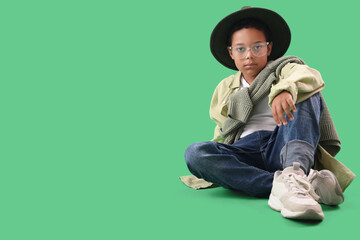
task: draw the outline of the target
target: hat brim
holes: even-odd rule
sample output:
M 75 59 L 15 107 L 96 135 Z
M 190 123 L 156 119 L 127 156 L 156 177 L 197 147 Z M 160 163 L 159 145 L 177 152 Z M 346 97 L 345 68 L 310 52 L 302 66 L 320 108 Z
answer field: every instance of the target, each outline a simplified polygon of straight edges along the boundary
M 290 44 L 291 38 L 291 32 L 289 27 L 285 20 L 281 16 L 275 12 L 267 9 L 261 8 L 255 8 L 251 7 L 249 8 L 243 9 L 233 13 L 227 16 L 218 23 L 214 29 L 211 35 L 210 40 L 210 48 L 213 55 L 220 63 L 229 68 L 234 70 L 238 70 L 235 65 L 233 60 L 230 56 L 227 49 L 227 39 L 229 32 L 235 24 L 246 18 L 251 18 L 256 19 L 260 21 L 268 27 L 271 33 L 273 45 L 271 53 L 268 58 L 269 60 L 273 60 L 283 56 L 286 52 Z

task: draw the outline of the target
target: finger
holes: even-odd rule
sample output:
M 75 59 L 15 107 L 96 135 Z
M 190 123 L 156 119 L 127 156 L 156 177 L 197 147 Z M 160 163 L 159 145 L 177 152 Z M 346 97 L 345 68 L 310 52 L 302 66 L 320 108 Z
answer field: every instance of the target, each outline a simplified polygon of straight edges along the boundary
M 287 120 L 286 120 L 283 107 L 280 105 L 281 106 L 277 108 L 277 115 L 279 119 L 280 119 L 283 124 L 283 125 L 287 125 Z
M 287 102 L 284 102 L 282 105 L 283 108 L 290 121 L 293 121 L 294 119 L 294 118 L 290 110 L 290 107 Z
M 280 127 L 281 125 L 281 123 L 277 114 L 277 112 L 276 108 L 277 108 L 276 104 L 273 104 L 272 110 L 272 114 L 276 124 Z
M 296 107 L 292 99 L 288 99 L 287 101 L 289 105 L 293 112 L 296 112 Z

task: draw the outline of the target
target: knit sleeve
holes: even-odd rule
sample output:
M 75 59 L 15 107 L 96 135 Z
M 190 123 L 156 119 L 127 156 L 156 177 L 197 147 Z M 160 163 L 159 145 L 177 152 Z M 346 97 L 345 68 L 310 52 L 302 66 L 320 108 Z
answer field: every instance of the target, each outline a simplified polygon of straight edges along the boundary
M 269 96 L 269 106 L 271 107 L 272 102 L 275 97 L 279 94 L 284 91 L 288 91 L 292 96 L 295 103 L 301 102 L 310 97 L 316 93 L 324 89 L 325 85 L 320 73 L 316 70 L 306 65 L 294 63 L 287 63 L 282 69 L 278 78 L 278 80 L 272 87 Z
M 214 142 L 218 142 L 223 143 L 225 142 L 225 138 L 224 137 L 220 135 L 220 128 L 217 124 L 214 131 L 214 136 L 212 140 L 210 141 Z

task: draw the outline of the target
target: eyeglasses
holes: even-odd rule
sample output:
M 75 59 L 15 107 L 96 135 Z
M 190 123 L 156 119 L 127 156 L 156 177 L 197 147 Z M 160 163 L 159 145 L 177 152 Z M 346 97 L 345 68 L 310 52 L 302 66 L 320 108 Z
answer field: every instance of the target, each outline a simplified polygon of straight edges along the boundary
M 256 43 L 251 46 L 250 48 L 245 46 L 239 45 L 235 47 L 231 47 L 231 45 L 229 48 L 232 52 L 233 56 L 238 59 L 242 59 L 246 58 L 248 51 L 251 50 L 252 54 L 256 57 L 260 57 L 264 56 L 267 52 L 267 47 L 269 44 L 269 42 L 259 42 L 261 43 Z

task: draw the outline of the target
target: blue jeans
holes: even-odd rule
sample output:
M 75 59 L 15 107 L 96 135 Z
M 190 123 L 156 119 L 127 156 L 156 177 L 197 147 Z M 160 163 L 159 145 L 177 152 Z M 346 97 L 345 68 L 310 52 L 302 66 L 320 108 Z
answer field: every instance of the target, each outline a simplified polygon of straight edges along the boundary
M 288 124 L 285 126 L 275 127 L 274 131 L 257 131 L 240 139 L 231 145 L 214 142 L 200 142 L 190 145 L 185 152 L 185 161 L 191 173 L 197 177 L 224 187 L 230 189 L 241 191 L 256 197 L 268 197 L 271 191 L 274 172 L 293 165 L 293 162 L 299 162 L 303 170 L 308 173 L 314 162 L 314 156 L 317 145 L 320 138 L 320 129 L 319 125 L 320 117 L 324 107 L 319 93 L 300 103 L 296 104 L 297 112 L 293 114 L 295 120 L 290 122 L 287 118 Z

